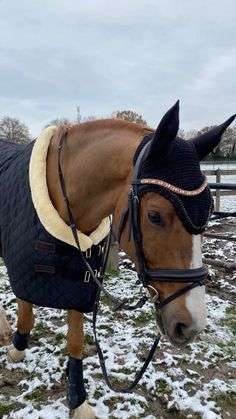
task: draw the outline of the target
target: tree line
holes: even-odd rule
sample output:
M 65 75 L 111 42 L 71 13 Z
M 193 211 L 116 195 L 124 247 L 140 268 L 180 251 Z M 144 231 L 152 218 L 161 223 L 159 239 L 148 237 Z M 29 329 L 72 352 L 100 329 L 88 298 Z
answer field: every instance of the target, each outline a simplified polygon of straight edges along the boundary
M 33 139 L 26 124 L 18 119 L 6 116 L 0 119 L 0 138 L 4 139 L 8 141 L 23 144 L 27 144 Z M 221 142 L 204 160 L 236 160 L 236 125 L 228 128 L 224 134 Z M 139 114 L 131 110 L 114 111 L 110 117 L 113 118 L 140 124 L 147 125 L 146 120 Z M 94 116 L 90 116 L 82 119 L 79 105 L 76 110 L 76 117 L 73 121 L 63 117 L 54 119 L 44 126 L 56 125 L 80 123 L 85 121 L 98 119 Z M 179 132 L 179 136 L 187 140 L 188 140 L 206 132 L 213 128 L 215 126 L 208 126 L 198 130 L 194 130 L 186 131 L 182 129 Z

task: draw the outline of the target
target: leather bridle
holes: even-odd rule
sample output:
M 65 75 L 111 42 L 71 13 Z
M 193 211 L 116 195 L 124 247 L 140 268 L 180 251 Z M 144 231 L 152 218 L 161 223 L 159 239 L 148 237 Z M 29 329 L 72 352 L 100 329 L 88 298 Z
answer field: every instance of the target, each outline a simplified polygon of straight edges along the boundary
M 118 236 L 121 237 L 127 218 L 129 219 L 129 239 L 131 239 L 131 232 L 133 233 L 133 237 L 139 268 L 139 279 L 145 288 L 149 288 L 155 291 L 157 298 L 159 297 L 154 287 L 148 283 L 152 281 L 169 282 L 191 282 L 187 286 L 161 301 L 157 301 L 157 299 L 152 299 L 157 309 L 161 309 L 165 305 L 194 287 L 204 285 L 206 280 L 207 270 L 205 266 L 197 269 L 159 269 L 149 270 L 146 266 L 142 245 L 142 236 L 140 227 L 139 198 L 139 190 L 140 181 L 138 178 L 138 173 L 146 148 L 146 146 L 140 153 L 135 165 L 134 174 L 128 199 L 128 207 L 123 213 L 119 228 Z M 85 256 L 81 250 L 79 240 L 75 223 L 67 195 L 65 182 L 61 166 L 61 153 L 64 139 L 67 135 L 67 131 L 59 142 L 58 149 L 58 172 L 62 193 L 66 204 L 70 226 L 77 247 L 83 261 L 84 265 L 89 272 L 93 280 L 97 285 L 97 293 L 94 305 L 93 318 L 93 329 L 96 347 L 105 381 L 112 390 L 124 393 L 131 392 L 140 380 L 147 368 L 157 348 L 160 338 L 160 334 L 158 334 L 154 341 L 147 357 L 140 370 L 137 374 L 132 383 L 125 388 L 116 388 L 111 382 L 108 376 L 103 353 L 100 346 L 97 336 L 96 327 L 96 322 L 101 291 L 114 303 L 114 311 L 121 309 L 126 310 L 134 310 L 143 306 L 149 298 L 145 294 L 141 294 L 141 297 L 136 304 L 129 305 L 126 299 L 120 300 L 109 293 L 104 286 L 103 282 L 110 241 L 110 234 L 107 240 L 106 250 L 100 277 L 98 278 L 93 271 Z
M 139 268 L 139 272 L 138 274 L 140 282 L 144 287 L 149 288 L 155 291 L 155 288 L 149 283 L 153 281 L 163 282 L 188 283 L 185 287 L 164 299 L 161 300 L 157 294 L 155 301 L 156 308 L 160 309 L 170 302 L 194 288 L 198 286 L 203 286 L 206 282 L 208 270 L 203 264 L 200 268 L 188 269 L 148 269 L 146 263 L 142 243 L 142 234 L 140 226 L 140 194 L 139 190 L 140 186 L 144 187 L 145 184 L 155 183 L 155 179 L 139 179 L 138 177 L 144 156 L 150 144 L 148 142 L 142 149 L 139 154 L 134 167 L 133 178 L 131 181 L 131 188 L 128 195 L 128 206 L 123 212 L 118 230 L 117 239 L 120 242 L 126 224 L 128 221 L 128 240 L 131 240 L 131 234 L 134 242 L 136 256 Z M 185 191 L 179 190 L 182 194 L 193 196 L 203 191 L 207 185 L 206 179 L 202 186 L 195 191 Z M 171 185 L 167 184 L 167 187 L 171 188 L 174 191 L 179 189 Z M 156 180 L 159 185 L 164 182 Z

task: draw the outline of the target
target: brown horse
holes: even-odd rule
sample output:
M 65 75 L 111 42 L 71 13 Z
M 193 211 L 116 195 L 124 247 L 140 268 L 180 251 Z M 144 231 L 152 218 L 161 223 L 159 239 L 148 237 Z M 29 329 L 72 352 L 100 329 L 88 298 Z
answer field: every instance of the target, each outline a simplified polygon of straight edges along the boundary
M 69 127 L 60 127 L 51 131 L 51 139 L 48 151 L 46 165 L 47 185 L 51 202 L 62 220 L 69 225 L 68 212 L 62 192 L 58 172 L 58 145 L 63 139 L 63 147 L 61 151 L 61 165 L 70 206 L 77 229 L 90 237 L 104 219 L 112 214 L 115 233 L 120 236 L 121 246 L 134 261 L 137 271 L 142 273 L 141 279 L 146 286 L 151 285 L 150 292 L 160 310 L 159 327 L 175 347 L 183 347 L 202 331 L 206 323 L 205 288 L 203 284 L 202 275 L 201 235 L 205 228 L 212 210 L 208 187 L 200 171 L 199 161 L 219 143 L 221 136 L 234 117 L 210 132 L 192 140 L 188 143 L 177 137 L 179 125 L 179 106 L 177 102 L 163 117 L 156 131 L 145 126 L 111 119 L 87 122 Z M 68 323 L 67 348 L 74 365 L 83 358 L 83 313 L 73 310 L 68 310 Z M 31 304 L 18 298 L 18 316 L 17 329 L 19 336 L 28 336 L 34 325 L 34 318 Z M 85 391 L 81 379 L 82 373 L 79 369 L 79 379 L 74 381 L 74 388 L 80 393 L 75 403 L 74 418 L 90 419 L 95 417 L 92 409 L 85 400 Z M 133 180 L 133 192 L 138 189 L 139 212 L 133 224 L 124 216 L 132 178 Z M 4 313 L 0 310 L 0 342 L 4 344 L 8 343 L 9 329 Z M 24 358 L 25 349 L 12 347 L 7 354 L 12 361 L 18 361 Z M 137 168 L 136 179 L 133 174 L 134 164 L 143 150 L 143 155 Z M 141 237 L 141 241 L 135 242 L 136 229 Z M 129 241 L 130 222 L 133 230 L 133 235 Z M 196 274 L 197 280 L 191 277 L 192 273 Z

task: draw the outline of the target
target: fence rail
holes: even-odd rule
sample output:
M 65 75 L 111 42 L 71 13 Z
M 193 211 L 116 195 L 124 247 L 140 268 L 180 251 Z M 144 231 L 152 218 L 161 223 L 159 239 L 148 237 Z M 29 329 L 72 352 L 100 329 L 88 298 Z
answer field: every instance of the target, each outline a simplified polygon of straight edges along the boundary
M 236 175 L 236 169 L 221 169 L 219 168 L 215 170 L 203 170 L 203 173 L 208 176 L 215 176 L 216 178 L 216 182 L 215 184 L 211 183 L 209 184 L 210 186 L 213 190 L 212 194 L 215 198 L 215 211 L 219 212 L 220 210 L 220 201 L 222 196 L 231 196 L 236 195 L 235 184 L 225 184 L 221 186 L 222 181 L 221 183 L 222 176 L 229 176 Z

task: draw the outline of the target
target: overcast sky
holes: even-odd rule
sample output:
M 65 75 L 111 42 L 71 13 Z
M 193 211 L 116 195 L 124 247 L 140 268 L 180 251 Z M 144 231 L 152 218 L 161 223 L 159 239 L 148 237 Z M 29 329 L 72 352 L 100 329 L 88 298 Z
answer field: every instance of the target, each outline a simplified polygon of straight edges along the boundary
M 99 118 L 109 116 L 115 110 L 131 109 L 143 115 L 150 125 L 155 127 L 163 114 L 176 100 L 180 98 L 181 114 L 181 127 L 188 130 L 222 122 L 236 111 L 236 0 L 93 0 L 0 0 L 0 117 L 7 115 L 19 118 L 27 124 L 32 134 L 37 135 L 45 124 L 57 117 L 76 118 L 76 106 L 80 106 L 82 117 L 93 115 Z

